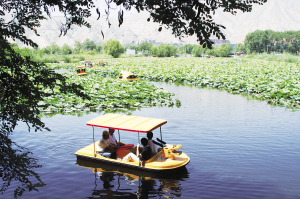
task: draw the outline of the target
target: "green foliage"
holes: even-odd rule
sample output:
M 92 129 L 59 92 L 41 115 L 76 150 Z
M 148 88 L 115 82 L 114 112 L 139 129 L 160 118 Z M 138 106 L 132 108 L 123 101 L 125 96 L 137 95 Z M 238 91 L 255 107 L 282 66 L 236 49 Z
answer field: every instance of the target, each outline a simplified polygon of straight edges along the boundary
M 196 45 L 188 44 L 184 44 L 184 45 L 179 47 L 178 50 L 179 53 L 182 54 L 193 54 L 193 50 Z
M 192 53 L 194 57 L 200 57 L 204 55 L 205 53 L 205 48 L 202 47 L 204 46 L 199 45 L 195 45 L 193 48 Z
M 153 46 L 153 44 L 151 43 L 146 42 L 148 41 L 142 41 L 139 45 L 139 51 L 143 51 L 145 53 L 150 53 L 151 49 Z
M 162 44 L 158 46 L 157 49 L 157 54 L 155 54 L 159 57 L 168 57 L 175 56 L 177 51 L 177 47 L 172 45 L 166 44 Z
M 265 100 L 270 104 L 279 105 L 291 108 L 300 108 L 300 68 L 299 64 L 292 64 L 281 62 L 268 61 L 240 58 L 236 59 L 230 58 L 221 58 L 209 59 L 188 57 L 190 58 L 163 58 L 157 59 L 156 58 L 130 58 L 112 59 L 108 60 L 110 67 L 103 67 L 99 69 L 98 74 L 108 75 L 121 70 L 129 70 L 141 78 L 152 81 L 178 82 L 203 87 L 203 86 L 226 90 L 231 93 L 247 95 L 256 99 Z
M 231 50 L 231 48 L 230 44 L 226 43 L 227 44 L 221 44 L 217 49 L 217 53 L 215 54 L 219 57 L 226 57 L 230 54 Z
M 234 49 L 234 52 L 237 53 L 237 52 L 242 53 L 246 53 L 247 52 L 245 47 L 246 46 L 240 43 L 236 45 Z
M 111 40 L 109 40 L 105 43 L 103 48 L 105 52 L 106 53 L 113 56 L 115 58 L 121 57 L 120 56 L 123 52 L 124 54 L 124 49 L 122 45 L 121 45 L 119 41 L 110 39 Z
M 91 15 L 89 10 L 94 7 L 93 0 L 76 1 L 76 4 L 72 1 L 63 0 L 59 1 L 18 1 L 1 1 L 0 19 L 0 80 L 0 84 L 1 88 L 0 93 L 0 156 L 0 176 L 3 180 L 1 192 L 5 191 L 10 184 L 12 180 L 20 181 L 21 186 L 16 189 L 14 193 L 15 197 L 19 196 L 26 190 L 30 191 L 35 190 L 39 187 L 44 185 L 39 177 L 32 169 L 40 166 L 36 164 L 36 159 L 29 157 L 30 152 L 23 152 L 22 148 L 17 145 L 10 140 L 9 136 L 13 131 L 18 122 L 25 122 L 28 126 L 28 130 L 33 129 L 36 131 L 45 129 L 48 130 L 38 115 L 39 114 L 38 103 L 44 97 L 50 95 L 40 91 L 40 87 L 47 87 L 51 89 L 57 84 L 62 93 L 75 93 L 80 96 L 83 96 L 80 86 L 73 84 L 68 84 L 63 76 L 49 69 L 44 65 L 31 60 L 31 55 L 28 56 L 29 51 L 25 52 L 13 50 L 6 38 L 16 39 L 32 47 L 36 48 L 37 44 L 25 36 L 25 30 L 33 31 L 38 36 L 37 29 L 41 24 L 40 21 L 46 19 L 45 14 L 49 16 L 55 6 L 60 12 L 65 13 L 65 22 L 61 28 L 61 34 L 66 34 L 73 24 L 78 25 L 91 26 L 84 20 Z M 59 53 L 58 49 L 51 48 L 48 53 Z
M 102 51 L 102 47 L 99 43 L 97 46 L 96 44 L 96 49 L 94 49 L 98 52 L 101 52 Z
M 83 48 L 83 44 L 79 43 L 81 42 L 76 42 L 74 48 L 73 52 L 75 53 L 73 54 L 80 54 L 80 53 Z
M 128 112 L 128 111 L 143 107 L 158 106 L 172 106 L 176 103 L 172 98 L 173 94 L 146 82 L 133 82 L 121 81 L 116 78 L 119 72 L 112 68 L 105 67 L 108 71 L 104 72 L 92 69 L 87 71 L 89 75 L 80 77 L 72 73 L 64 73 L 68 77 L 68 81 L 78 84 L 87 89 L 84 92 L 91 98 L 86 100 L 71 94 L 65 94 L 60 92 L 55 87 L 53 90 L 47 89 L 42 90 L 46 93 L 53 93 L 53 95 L 45 98 L 39 104 L 43 115 L 52 115 L 56 113 L 65 114 L 81 114 L 81 112 L 97 111 L 114 112 L 119 111 Z M 105 78 L 102 77 L 106 75 L 110 75 L 114 77 L 113 79 Z M 60 67 L 67 68 L 73 68 L 66 65 L 60 65 Z M 47 107 L 43 106 L 47 105 Z
M 54 41 L 50 46 L 50 54 L 60 54 L 61 53 L 61 49 L 60 46 L 58 46 Z
M 62 54 L 66 55 L 71 54 L 72 54 L 72 50 L 70 46 L 66 44 L 64 44 L 61 49 Z
M 140 47 L 135 45 L 131 45 L 128 47 L 127 48 L 132 50 L 136 50 L 136 52 L 140 51 Z
M 287 52 L 291 53 L 296 54 L 299 52 L 300 48 L 300 31 L 293 31 L 277 32 L 270 30 L 263 31 L 259 30 L 247 34 L 245 40 L 245 46 L 249 51 L 251 53 L 255 52 L 260 53 L 281 52 L 279 53 Z
M 87 39 L 83 42 L 82 46 L 82 50 L 88 51 L 92 51 L 92 50 L 96 49 L 96 45 L 95 42 L 89 39 Z

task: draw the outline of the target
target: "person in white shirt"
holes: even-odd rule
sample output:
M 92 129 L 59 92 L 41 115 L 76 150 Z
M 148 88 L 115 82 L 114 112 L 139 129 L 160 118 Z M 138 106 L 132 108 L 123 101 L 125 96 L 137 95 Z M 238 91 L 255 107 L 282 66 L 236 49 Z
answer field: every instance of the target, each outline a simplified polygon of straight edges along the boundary
M 150 130 L 148 133 L 147 131 L 148 144 L 151 149 L 151 154 L 153 157 L 156 153 L 157 155 L 158 149 L 158 147 L 154 144 L 152 140 L 153 136 L 153 134 Z
M 114 135 L 115 130 L 113 129 L 109 129 L 109 139 L 108 139 L 110 143 L 117 146 L 117 141 Z
M 102 138 L 99 143 L 99 146 L 101 149 L 111 153 L 116 152 L 117 148 L 117 146 L 110 143 L 109 140 L 109 135 L 108 131 L 104 130 L 102 136 Z
M 109 142 L 114 145 L 117 146 L 124 146 L 125 144 L 121 142 L 117 141 L 117 139 L 116 139 L 114 134 L 115 130 L 116 129 L 109 129 Z

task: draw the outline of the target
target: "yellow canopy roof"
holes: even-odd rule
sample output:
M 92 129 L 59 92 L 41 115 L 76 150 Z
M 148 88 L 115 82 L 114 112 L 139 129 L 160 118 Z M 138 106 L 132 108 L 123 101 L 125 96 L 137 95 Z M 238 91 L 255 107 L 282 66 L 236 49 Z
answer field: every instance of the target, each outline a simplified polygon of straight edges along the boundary
M 101 116 L 100 116 L 87 122 L 87 125 L 92 126 L 99 127 L 116 129 L 129 131 L 142 132 L 146 132 L 151 131 L 157 128 L 166 123 L 167 123 L 167 120 L 151 118 L 143 117 L 133 116 L 114 114 L 106 114 Z

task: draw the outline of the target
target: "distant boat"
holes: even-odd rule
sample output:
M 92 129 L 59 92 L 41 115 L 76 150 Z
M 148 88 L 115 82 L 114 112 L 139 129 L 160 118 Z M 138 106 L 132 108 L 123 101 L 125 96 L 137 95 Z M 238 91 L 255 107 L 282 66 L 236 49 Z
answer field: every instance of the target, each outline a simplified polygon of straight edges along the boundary
M 75 67 L 77 74 L 76 72 L 77 76 L 82 76 L 87 75 L 86 68 L 85 66 L 77 66 Z
M 125 71 L 121 71 L 118 77 L 119 80 L 130 81 L 128 82 L 137 81 L 137 76 L 132 74 L 131 72 Z

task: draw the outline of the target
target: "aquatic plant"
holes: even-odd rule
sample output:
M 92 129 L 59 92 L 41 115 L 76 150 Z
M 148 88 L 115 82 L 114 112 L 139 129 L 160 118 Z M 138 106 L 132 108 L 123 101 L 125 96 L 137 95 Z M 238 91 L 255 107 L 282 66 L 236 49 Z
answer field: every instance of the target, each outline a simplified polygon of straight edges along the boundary
M 236 94 L 248 95 L 251 98 L 266 100 L 269 104 L 279 105 L 291 108 L 300 108 L 300 66 L 297 64 L 283 62 L 265 61 L 261 60 L 224 58 L 211 59 L 201 58 L 147 58 L 124 58 L 105 60 L 109 62 L 109 66 L 90 69 L 90 73 L 95 73 L 102 76 L 117 76 L 121 70 L 128 70 L 137 75 L 141 79 L 153 81 L 175 82 L 203 87 L 210 87 L 225 90 L 231 93 Z
M 49 93 L 55 92 L 57 97 L 47 97 L 39 103 L 42 113 L 48 115 L 52 115 L 57 113 L 64 114 L 75 114 L 79 115 L 83 112 L 95 112 L 99 111 L 112 112 L 128 112 L 142 107 L 161 106 L 172 106 L 174 105 L 178 106 L 178 102 L 172 99 L 173 93 L 171 93 L 146 82 L 134 82 L 120 81 L 115 78 L 104 78 L 96 73 L 90 73 L 86 76 L 78 76 L 74 73 L 63 73 L 69 78 L 68 81 L 81 85 L 85 88 L 84 92 L 90 96 L 91 100 L 83 100 L 82 98 L 72 95 L 61 93 L 56 89 L 44 89 L 44 92 Z

